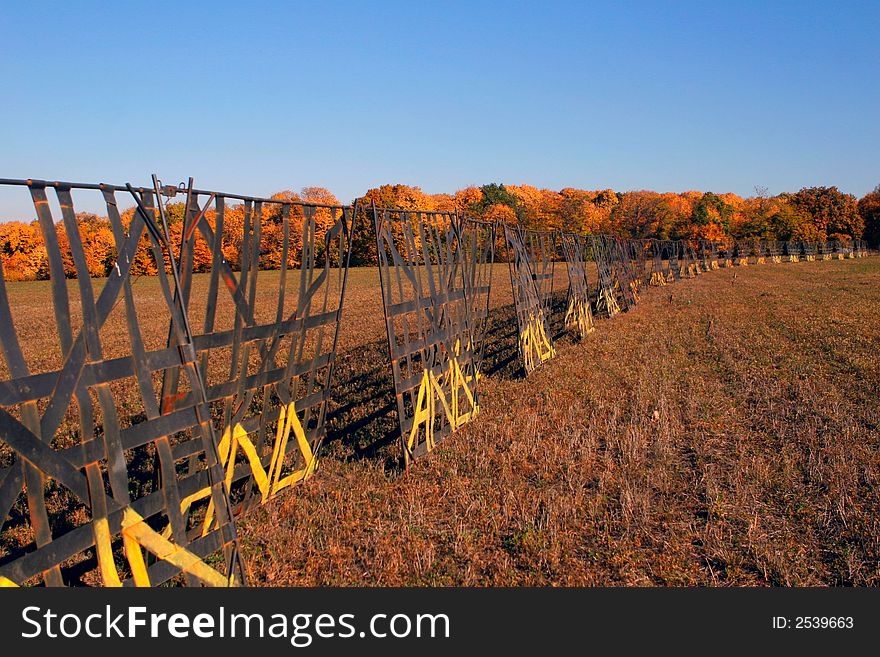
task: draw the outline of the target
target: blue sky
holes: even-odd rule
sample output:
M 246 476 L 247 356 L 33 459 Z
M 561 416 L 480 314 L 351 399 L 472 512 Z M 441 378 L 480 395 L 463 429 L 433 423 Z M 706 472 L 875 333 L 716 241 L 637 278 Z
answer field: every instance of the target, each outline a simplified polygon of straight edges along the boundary
M 6 93 L 0 108 L 0 176 L 145 184 L 154 171 L 167 183 L 193 176 L 199 187 L 259 195 L 311 185 L 328 187 L 344 202 L 383 182 L 417 184 L 430 194 L 488 182 L 527 183 L 542 187 L 731 191 L 748 196 L 760 184 L 774 193 L 822 183 L 862 196 L 880 181 L 880 3 L 780 2 L 573 3 L 281 2 L 26 3 L 6 1 L 0 20 L 0 74 Z M 31 209 L 4 196 L 0 201 L 0 219 Z

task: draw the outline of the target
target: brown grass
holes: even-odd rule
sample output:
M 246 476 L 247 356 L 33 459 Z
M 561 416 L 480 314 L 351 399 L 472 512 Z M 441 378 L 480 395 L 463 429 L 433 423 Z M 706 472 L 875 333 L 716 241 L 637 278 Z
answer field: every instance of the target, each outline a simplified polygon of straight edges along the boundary
M 880 584 L 880 451 L 877 350 L 880 339 L 880 261 L 872 260 L 758 266 L 720 271 L 645 293 L 639 308 L 599 325 L 582 345 L 563 345 L 558 358 L 524 381 L 503 370 L 484 380 L 481 417 L 404 474 L 392 466 L 383 450 L 353 450 L 365 437 L 336 435 L 314 480 L 241 522 L 241 536 L 253 583 L 273 585 L 763 585 Z M 357 321 L 381 312 L 364 297 L 350 306 L 345 332 L 364 326 Z M 394 417 L 390 412 L 372 423 L 394 435 Z

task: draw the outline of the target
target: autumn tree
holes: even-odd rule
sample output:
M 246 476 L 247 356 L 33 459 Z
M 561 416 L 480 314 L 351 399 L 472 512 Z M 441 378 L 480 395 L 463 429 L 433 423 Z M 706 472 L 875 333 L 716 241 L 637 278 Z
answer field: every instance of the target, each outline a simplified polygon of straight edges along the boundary
M 93 277 L 103 277 L 107 276 L 116 259 L 116 247 L 109 219 L 90 213 L 78 213 L 76 217 L 89 275 Z
M 841 192 L 835 186 L 803 188 L 796 193 L 791 195 L 789 201 L 798 209 L 810 216 L 814 234 L 818 235 L 819 240 L 825 239 L 827 235 L 835 233 L 849 235 L 853 237 L 860 238 L 864 230 L 864 221 L 858 210 L 858 206 L 855 196 Z
M 526 228 L 542 230 L 552 230 L 561 228 L 562 224 L 561 210 L 564 197 L 559 193 L 548 189 L 541 189 L 528 185 L 511 185 L 506 188 L 514 195 L 521 210 L 522 223 Z
M 873 191 L 861 198 L 858 203 L 858 211 L 864 225 L 864 231 L 863 236 L 871 245 L 877 245 L 880 241 L 880 184 L 878 184 Z
M 474 207 L 478 207 L 481 204 L 483 197 L 481 189 L 472 185 L 454 192 L 453 199 L 455 209 L 460 212 L 472 213 Z
M 327 242 L 327 236 L 338 217 L 338 211 L 335 215 L 331 208 L 322 206 L 340 206 L 339 201 L 334 194 L 324 187 L 306 187 L 301 190 L 300 197 L 305 204 L 314 204 L 318 206 L 315 210 L 315 227 L 316 261 L 318 265 L 323 264 L 326 256 Z M 338 265 L 338 250 L 333 250 L 331 254 L 333 265 Z M 301 211 L 297 206 L 297 212 Z
M 782 195 L 774 198 L 774 205 L 768 220 L 770 238 L 784 241 L 795 240 L 811 241 L 815 234 L 815 230 L 812 226 L 812 219 L 808 214 L 790 202 L 787 196 Z
M 814 241 L 865 236 L 873 243 L 880 241 L 880 186 L 860 200 L 833 187 L 814 187 L 770 197 L 765 188 L 757 187 L 755 195 L 745 199 L 735 194 L 706 192 L 659 193 L 645 190 L 620 193 L 610 189 L 591 191 L 569 187 L 558 191 L 531 186 L 494 184 L 469 186 L 452 193 L 426 194 L 418 187 L 392 183 L 368 190 L 360 200 L 352 242 L 352 265 L 375 265 L 377 259 L 371 207 L 445 213 L 462 212 L 483 220 L 545 230 L 558 229 L 586 234 L 607 233 L 639 238 L 723 240 L 727 237 Z M 234 271 L 241 268 L 246 225 L 252 232 L 255 220 L 260 222 L 259 267 L 276 270 L 283 265 L 286 216 L 288 229 L 287 267 L 301 266 L 305 205 L 315 205 L 315 261 L 321 265 L 327 254 L 326 238 L 332 226 L 339 201 L 327 188 L 307 187 L 297 192 L 286 190 L 271 197 L 279 203 L 263 202 L 257 218 L 257 203 L 226 202 L 219 238 L 222 255 Z M 8 222 L 0 225 L 0 255 L 7 280 L 29 280 L 49 277 L 48 259 L 38 223 Z M 114 264 L 117 249 L 108 219 L 83 212 L 75 217 L 90 276 L 106 276 Z M 168 201 L 164 211 L 175 255 L 179 252 L 184 226 L 185 203 Z M 131 270 L 133 276 L 156 274 L 156 262 L 151 243 L 145 231 L 136 251 Z M 200 230 L 191 236 L 192 271 L 205 273 L 212 267 L 212 252 Z M 55 227 L 66 277 L 77 275 L 64 222 L 58 222 Z M 204 219 L 216 233 L 219 217 L 215 207 L 205 209 Z M 132 207 L 122 213 L 123 230 L 128 231 L 136 211 Z M 394 234 L 399 248 L 404 248 L 401 230 Z M 503 233 L 496 255 L 503 259 Z M 168 256 L 164 254 L 166 270 L 171 266 Z
M 611 189 L 597 191 L 593 199 L 593 203 L 598 207 L 608 209 L 613 209 L 620 201 L 623 195 Z
M 579 233 L 593 234 L 611 231 L 610 214 L 617 201 L 617 196 L 613 195 L 614 203 L 595 202 L 600 193 L 572 188 L 566 188 L 560 191 L 559 218 L 560 227 L 564 230 Z
M 691 220 L 698 232 L 702 231 L 711 230 L 713 226 L 717 226 L 723 234 L 727 235 L 731 234 L 731 219 L 735 208 L 718 195 L 711 192 L 705 192 L 695 204 L 692 213 Z
M 368 190 L 358 201 L 361 210 L 356 220 L 358 224 L 352 239 L 351 264 L 356 265 L 376 265 L 378 260 L 371 208 L 374 204 L 378 208 L 431 211 L 436 211 L 434 199 L 418 187 L 401 184 L 387 184 Z M 399 248 L 403 248 L 402 236 L 395 234 L 395 240 L 399 242 Z
M 658 209 L 661 199 L 660 193 L 644 191 L 625 192 L 611 212 L 612 230 L 619 235 L 643 238 L 656 235 L 658 227 Z
M 360 203 L 365 206 L 375 205 L 380 208 L 388 208 L 410 210 L 418 210 L 433 211 L 435 207 L 431 196 L 424 193 L 420 187 L 401 184 L 387 184 L 369 190 L 360 198 Z
M 778 203 L 769 196 L 767 188 L 762 186 L 755 186 L 755 196 L 745 199 L 738 199 L 727 204 L 734 208 L 730 223 L 730 231 L 736 238 L 763 239 L 770 239 L 774 237 L 774 233 L 771 218 L 778 209 Z
M 11 221 L 4 223 L 0 223 L 0 261 L 4 278 L 9 281 L 16 281 L 44 279 L 49 277 L 48 258 L 39 224 L 35 221 L 30 223 L 18 221 Z
M 444 193 L 439 193 L 430 195 L 430 202 L 436 211 L 443 212 L 455 212 L 459 210 L 456 204 L 455 198 L 452 194 Z
M 506 188 L 503 184 L 492 183 L 480 187 L 481 196 L 480 201 L 471 206 L 471 210 L 486 220 L 490 220 L 487 211 L 494 206 L 505 206 L 512 212 L 518 224 L 525 225 L 525 213 L 516 195 Z M 498 214 L 499 210 L 497 207 L 493 211 L 494 214 Z
M 651 228 L 650 237 L 662 239 L 669 239 L 680 233 L 690 234 L 689 228 L 694 202 L 691 198 L 682 194 L 672 193 L 663 193 L 651 201 L 653 206 L 652 211 L 656 217 Z

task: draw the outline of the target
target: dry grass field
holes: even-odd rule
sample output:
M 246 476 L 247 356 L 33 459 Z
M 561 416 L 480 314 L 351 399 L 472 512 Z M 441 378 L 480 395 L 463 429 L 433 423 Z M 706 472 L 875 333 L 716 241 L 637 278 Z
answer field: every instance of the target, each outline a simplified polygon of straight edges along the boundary
M 717 271 L 664 288 L 646 290 L 636 310 L 601 322 L 583 344 L 562 343 L 560 356 L 523 381 L 505 361 L 514 356 L 509 307 L 496 313 L 489 377 L 484 380 L 481 416 L 406 473 L 395 467 L 393 407 L 382 347 L 381 303 L 370 271 L 355 271 L 343 334 L 363 338 L 341 358 L 331 437 L 317 475 L 304 486 L 252 514 L 239 525 L 253 584 L 275 585 L 880 585 L 880 372 L 880 259 L 754 266 Z M 353 384 L 356 361 L 377 367 L 369 389 Z M 496 275 L 496 304 L 503 306 L 510 287 L 502 268 Z
M 598 320 L 596 330 L 581 344 L 559 335 L 559 356 L 525 380 L 518 372 L 512 299 L 506 264 L 496 265 L 480 416 L 405 473 L 400 469 L 394 400 L 376 269 L 351 270 L 327 438 L 316 476 L 238 522 L 252 585 L 880 585 L 880 372 L 880 258 L 857 260 L 752 266 L 716 271 L 663 288 L 644 289 L 640 306 L 615 318 Z M 7 284 L 19 336 L 26 336 L 27 357 L 33 372 L 57 367 L 58 353 L 48 282 Z M 147 348 L 163 346 L 168 318 L 155 279 L 142 278 L 134 284 Z M 121 355 L 129 348 L 121 307 L 102 330 L 106 356 Z M 564 263 L 556 263 L 557 310 L 562 308 L 567 279 Z M 195 277 L 195 299 L 207 285 L 207 276 Z M 274 313 L 271 284 L 266 289 L 266 313 Z M 559 334 L 562 312 L 556 312 L 552 328 Z M 77 419 L 70 412 L 71 440 Z

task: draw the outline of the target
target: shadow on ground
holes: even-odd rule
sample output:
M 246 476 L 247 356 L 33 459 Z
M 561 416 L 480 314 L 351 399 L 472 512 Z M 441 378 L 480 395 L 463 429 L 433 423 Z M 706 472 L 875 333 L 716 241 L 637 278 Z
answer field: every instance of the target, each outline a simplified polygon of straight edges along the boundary
M 323 448 L 326 456 L 347 460 L 368 458 L 384 461 L 386 470 L 398 469 L 401 465 L 401 457 L 398 445 L 399 431 L 393 380 L 388 355 L 388 342 L 384 339 L 360 346 L 338 357 L 333 379 L 334 392 L 327 421 L 327 435 Z M 515 309 L 512 304 L 492 309 L 486 334 L 482 370 L 484 375 L 503 380 L 522 378 L 523 372 L 520 363 L 517 342 L 518 333 Z M 563 327 L 566 296 L 565 291 L 554 294 L 549 328 L 553 341 L 571 342 Z

